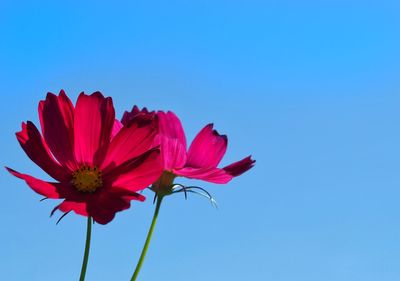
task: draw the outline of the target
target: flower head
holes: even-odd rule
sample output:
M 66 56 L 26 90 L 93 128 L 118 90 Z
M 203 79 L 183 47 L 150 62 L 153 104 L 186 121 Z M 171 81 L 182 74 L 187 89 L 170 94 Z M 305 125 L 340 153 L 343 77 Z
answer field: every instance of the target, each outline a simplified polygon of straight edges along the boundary
M 123 123 L 131 118 L 141 116 L 146 119 L 150 118 L 157 119 L 159 134 L 156 139 L 156 143 L 160 145 L 161 152 L 164 171 L 163 175 L 153 186 L 153 190 L 159 193 L 171 193 L 170 187 L 177 176 L 184 177 L 220 184 L 224 184 L 229 182 L 235 177 L 240 175 L 252 168 L 255 162 L 250 156 L 222 168 L 218 167 L 227 150 L 228 140 L 227 135 L 221 135 L 213 128 L 213 124 L 206 125 L 196 136 L 187 150 L 186 137 L 182 125 L 178 117 L 172 112 L 165 112 L 161 111 L 155 112 L 150 112 L 145 108 L 141 111 L 135 106 L 131 112 L 126 112 L 124 116 Z
M 57 182 L 47 182 L 8 168 L 9 172 L 15 176 L 24 180 L 36 192 L 48 198 L 64 200 L 55 209 L 66 213 L 72 211 L 83 216 L 91 216 L 98 223 L 105 224 L 111 221 L 117 212 L 130 208 L 130 200 L 143 201 L 145 198 L 137 192 L 147 187 L 159 178 L 163 170 L 160 159 L 160 150 L 154 146 L 157 133 L 156 123 L 150 119 L 146 121 L 138 118 L 127 120 L 125 126 L 115 119 L 115 113 L 111 97 L 105 98 L 99 91 L 89 95 L 81 93 L 78 98 L 75 107 L 63 90 L 58 96 L 51 93 L 47 95 L 46 99 L 39 103 L 39 115 L 42 134 L 32 122 L 23 123 L 21 131 L 16 134 L 19 143 L 30 159 L 34 162 Z

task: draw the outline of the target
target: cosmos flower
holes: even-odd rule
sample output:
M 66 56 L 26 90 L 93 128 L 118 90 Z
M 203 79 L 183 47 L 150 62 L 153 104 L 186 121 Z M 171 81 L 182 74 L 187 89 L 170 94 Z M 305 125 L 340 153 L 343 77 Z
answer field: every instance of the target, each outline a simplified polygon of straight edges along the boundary
M 116 213 L 129 208 L 131 200 L 143 201 L 144 197 L 137 192 L 146 188 L 159 178 L 163 169 L 160 159 L 160 150 L 154 146 L 157 129 L 153 121 L 133 118 L 123 126 L 116 120 L 112 99 L 106 98 L 99 92 L 88 95 L 81 93 L 78 98 L 75 107 L 62 90 L 58 96 L 51 93 L 47 95 L 46 99 L 39 103 L 39 115 L 42 134 L 32 122 L 23 123 L 21 131 L 16 134 L 18 141 L 28 157 L 53 178 L 56 182 L 47 182 L 26 174 L 7 168 L 10 173 L 23 180 L 37 193 L 47 198 L 64 200 L 54 210 L 59 210 L 65 213 L 72 211 L 82 216 L 91 217 L 100 224 L 106 224 L 114 218 Z
M 222 168 L 218 167 L 227 150 L 228 138 L 224 135 L 220 135 L 217 131 L 213 129 L 213 124 L 209 124 L 202 129 L 195 138 L 187 150 L 186 137 L 181 122 L 173 112 L 154 111 L 150 112 L 145 108 L 141 110 L 135 106 L 130 113 L 126 111 L 121 121 L 124 125 L 130 124 L 131 120 L 138 119 L 145 121 L 153 120 L 158 126 L 158 135 L 155 141 L 155 145 L 160 145 L 163 167 L 164 171 L 159 179 L 153 184 L 151 188 L 156 194 L 155 198 L 156 204 L 155 210 L 151 225 L 140 257 L 134 272 L 130 281 L 136 281 L 140 272 L 149 247 L 158 217 L 161 205 L 164 197 L 171 194 L 181 192 L 193 192 L 208 197 L 212 203 L 215 202 L 211 195 L 204 189 L 200 187 L 192 186 L 187 187 L 179 184 L 174 183 L 175 177 L 183 177 L 221 184 L 227 183 L 235 177 L 240 175 L 252 168 L 255 162 L 250 156 Z
M 205 181 L 220 184 L 225 184 L 252 168 L 255 162 L 250 156 L 222 168 L 218 167 L 227 150 L 228 140 L 227 135 L 220 135 L 217 131 L 213 129 L 213 124 L 206 125 L 197 135 L 187 150 L 186 137 L 182 125 L 178 117 L 172 112 L 155 111 L 150 112 L 145 108 L 141 110 L 135 106 L 131 112 L 126 112 L 121 122 L 127 125 L 132 118 L 140 118 L 146 120 L 157 120 L 159 133 L 155 141 L 160 144 L 164 173 L 157 182 L 153 184 L 153 188 L 158 194 L 163 192 L 167 194 L 171 192 L 170 187 L 176 177 L 183 177 Z

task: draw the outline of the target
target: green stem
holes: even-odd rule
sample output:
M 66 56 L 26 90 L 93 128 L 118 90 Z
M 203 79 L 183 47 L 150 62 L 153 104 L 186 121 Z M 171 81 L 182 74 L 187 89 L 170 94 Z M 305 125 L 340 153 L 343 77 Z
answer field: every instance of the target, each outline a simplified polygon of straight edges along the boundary
M 92 219 L 89 215 L 87 223 L 87 229 L 86 242 L 84 255 L 82 267 L 79 281 L 84 281 L 85 279 L 88 262 L 89 255 L 90 249 L 91 235 L 92 223 Z
M 148 233 L 147 238 L 145 243 L 139 260 L 134 273 L 131 279 L 131 281 L 135 281 L 136 280 L 138 276 L 142 266 L 149 247 L 150 242 L 154 231 L 158 216 L 163 197 L 164 196 L 158 196 L 157 199 L 156 207 L 151 226 Z

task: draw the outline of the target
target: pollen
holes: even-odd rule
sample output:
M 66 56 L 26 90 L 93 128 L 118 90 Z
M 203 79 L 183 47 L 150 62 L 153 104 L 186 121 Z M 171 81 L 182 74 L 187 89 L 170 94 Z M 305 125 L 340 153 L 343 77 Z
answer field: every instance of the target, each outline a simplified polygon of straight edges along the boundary
M 102 186 L 103 183 L 102 178 L 102 174 L 100 170 L 96 167 L 84 166 L 74 172 L 72 176 L 72 181 L 71 181 L 74 187 L 79 191 L 85 193 L 94 193 L 98 188 Z

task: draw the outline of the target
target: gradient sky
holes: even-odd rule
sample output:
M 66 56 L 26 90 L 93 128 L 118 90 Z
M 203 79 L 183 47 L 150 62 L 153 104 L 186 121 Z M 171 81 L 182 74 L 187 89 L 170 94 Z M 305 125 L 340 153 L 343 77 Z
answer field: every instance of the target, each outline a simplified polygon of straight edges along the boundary
M 190 141 L 206 123 L 214 122 L 217 129 L 229 136 L 229 150 L 222 164 L 228 164 L 250 154 L 257 160 L 256 168 L 225 186 L 199 183 L 214 195 L 219 205 L 218 211 L 200 197 L 190 196 L 186 202 L 182 195 L 168 198 L 162 208 L 152 245 L 139 279 L 146 281 L 172 280 L 211 281 L 273 280 L 278 281 L 400 281 L 400 111 L 400 5 L 398 1 L 248 1 L 40 1 L 21 1 L 1 0 L 0 5 L 0 84 L 1 107 L 0 144 L 1 163 L 45 179 L 45 174 L 24 155 L 14 136 L 22 121 L 31 120 L 38 124 L 37 105 L 48 91 L 57 92 L 63 88 L 74 100 L 81 91 L 88 93 L 98 90 L 113 98 L 119 116 L 135 104 L 153 109 L 173 110 L 181 117 Z M 56 226 L 57 216 L 49 219 L 49 214 L 57 201 L 38 202 L 41 197 L 4 170 L 0 172 L 1 197 L 0 216 L 1 222 L 0 280 L 72 281 L 78 279 L 83 252 L 86 219 L 72 214 Z M 153 211 L 150 192 L 145 192 L 149 199 L 144 203 L 134 203 L 131 209 L 120 214 L 107 226 L 95 225 L 87 281 L 129 280 L 140 252 Z

